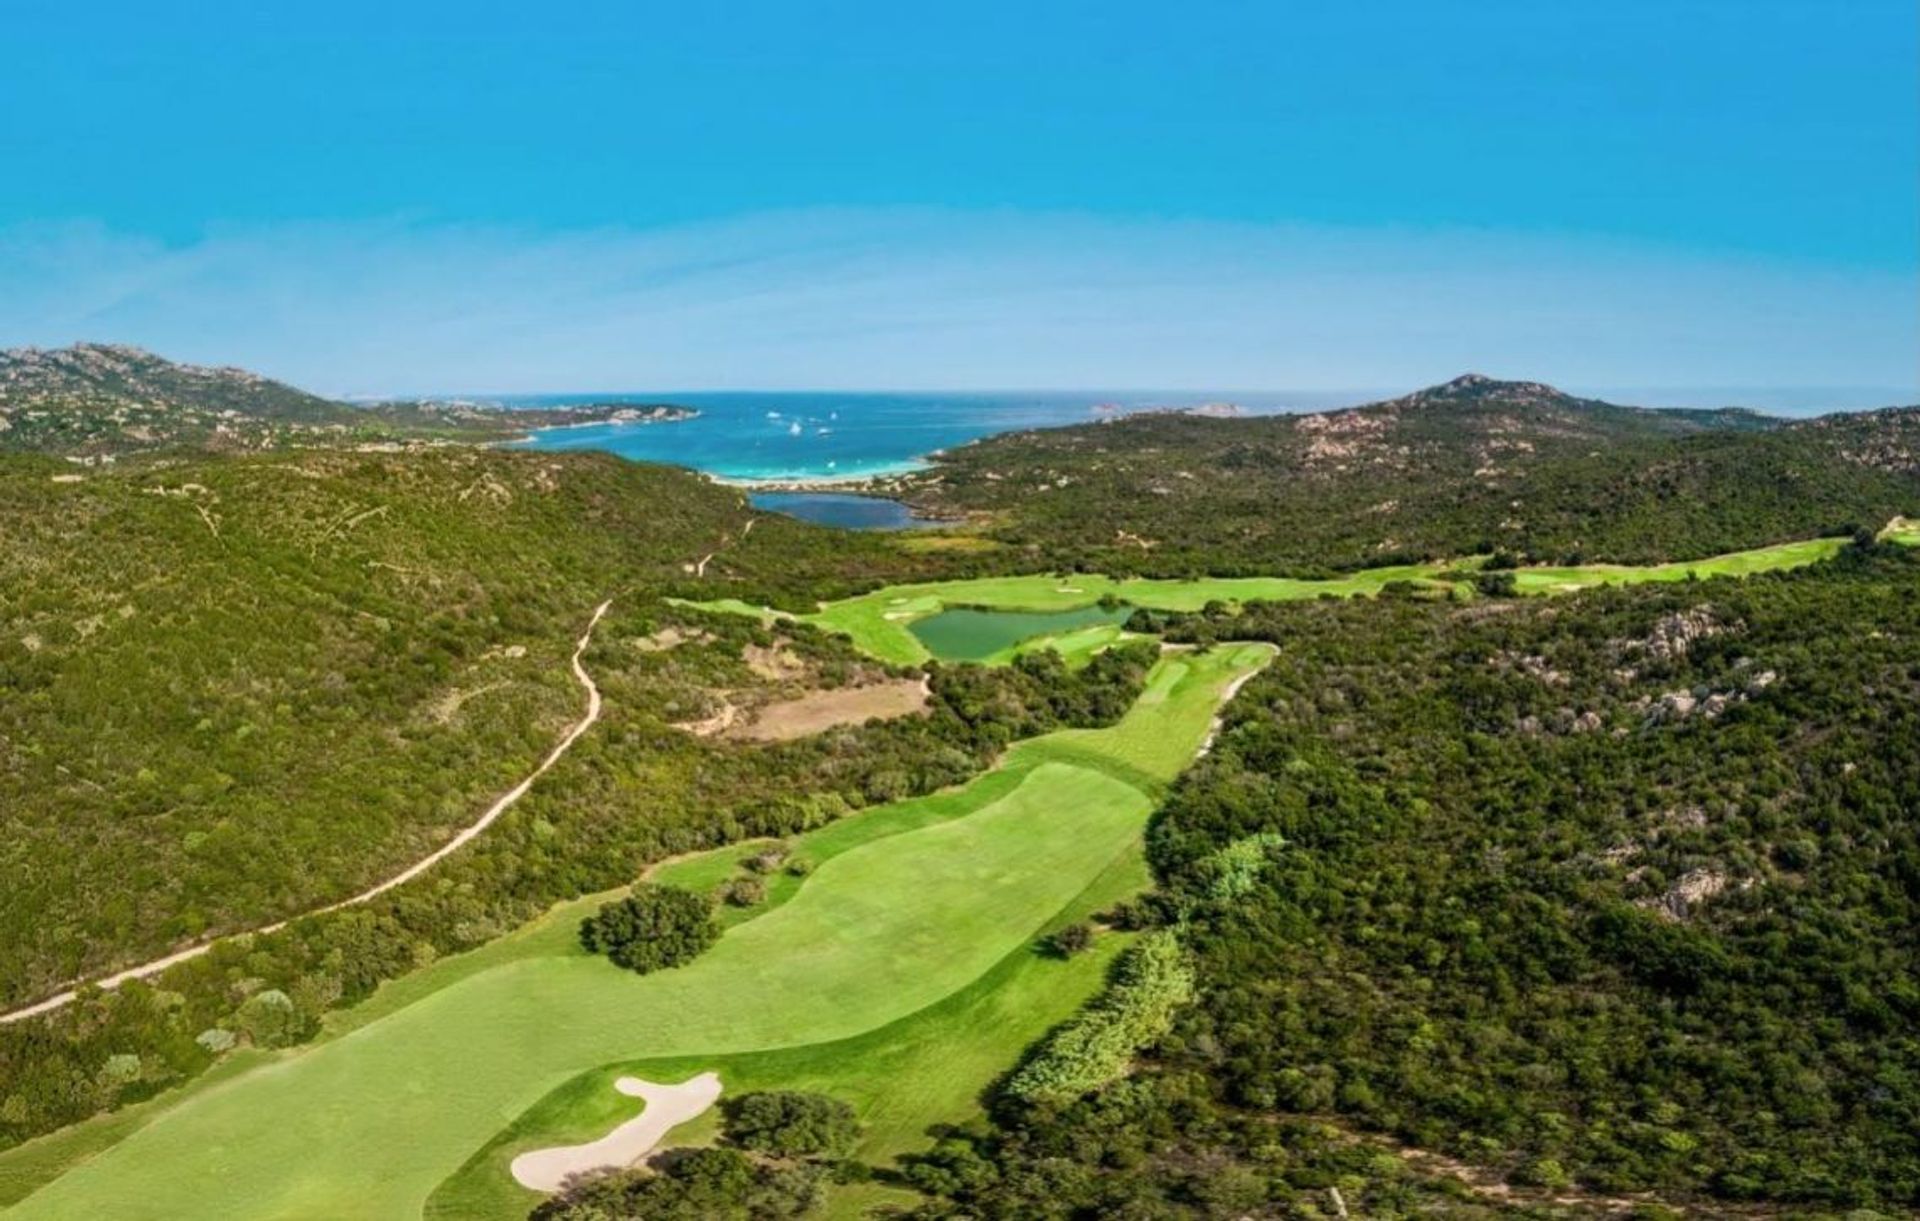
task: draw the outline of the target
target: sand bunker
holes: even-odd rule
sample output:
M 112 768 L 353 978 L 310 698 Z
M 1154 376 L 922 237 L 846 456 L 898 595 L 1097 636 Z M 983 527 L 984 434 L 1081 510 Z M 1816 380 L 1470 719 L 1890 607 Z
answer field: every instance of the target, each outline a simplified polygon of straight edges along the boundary
M 676 1085 L 657 1084 L 633 1077 L 619 1077 L 614 1088 L 620 1093 L 644 1100 L 645 1108 L 639 1116 L 616 1127 L 603 1138 L 588 1144 L 542 1149 L 522 1154 L 511 1162 L 511 1172 L 516 1181 L 529 1189 L 549 1193 L 561 1190 L 573 1176 L 593 1171 L 627 1168 L 652 1151 L 669 1130 L 707 1111 L 721 1095 L 721 1082 L 715 1072 L 706 1072 Z

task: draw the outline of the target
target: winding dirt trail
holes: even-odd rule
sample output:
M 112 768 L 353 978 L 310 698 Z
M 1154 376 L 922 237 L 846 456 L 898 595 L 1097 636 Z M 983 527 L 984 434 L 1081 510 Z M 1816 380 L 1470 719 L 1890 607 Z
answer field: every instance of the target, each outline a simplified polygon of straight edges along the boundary
M 292 920 L 361 904 L 413 879 L 477 837 L 526 794 L 533 784 L 562 758 L 602 715 L 602 694 L 581 661 L 596 628 L 611 605 L 611 598 L 596 607 L 571 656 L 571 671 L 588 697 L 583 717 L 572 725 L 533 771 L 497 799 L 480 816 L 436 850 L 388 878 L 355 895 L 267 925 L 217 936 L 162 957 L 93 981 L 92 985 L 108 990 L 131 980 L 148 978 L 178 964 L 199 957 L 218 944 L 233 937 L 274 932 L 283 928 Z M 83 983 L 35 1003 L 0 1014 L 0 1024 L 7 1024 L 58 1009 L 76 1000 Z

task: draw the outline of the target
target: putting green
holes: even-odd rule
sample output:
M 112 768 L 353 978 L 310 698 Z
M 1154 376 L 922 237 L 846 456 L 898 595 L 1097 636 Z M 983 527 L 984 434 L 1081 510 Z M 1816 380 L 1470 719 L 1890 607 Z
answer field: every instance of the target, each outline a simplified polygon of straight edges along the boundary
M 731 929 L 705 957 L 683 969 L 638 978 L 576 950 L 569 934 L 579 903 L 513 937 L 383 991 L 321 1042 L 225 1077 L 144 1114 L 145 1123 L 99 1149 L 74 1141 L 88 1156 L 20 1203 L 10 1217 L 417 1217 L 433 1190 L 525 1112 L 581 1075 L 618 1062 L 716 1059 L 855 1039 L 942 1004 L 991 974 L 1115 869 L 1127 867 L 1155 793 L 1193 755 L 1225 687 L 1268 655 L 1260 646 L 1165 657 L 1136 708 L 1112 729 L 1054 734 L 1014 748 L 1000 767 L 961 790 L 860 815 L 818 833 L 845 837 L 804 846 L 818 867 L 780 903 Z M 48 1160 L 31 1144 L 16 1152 L 27 1162 Z M 869 817 L 884 834 L 857 830 Z

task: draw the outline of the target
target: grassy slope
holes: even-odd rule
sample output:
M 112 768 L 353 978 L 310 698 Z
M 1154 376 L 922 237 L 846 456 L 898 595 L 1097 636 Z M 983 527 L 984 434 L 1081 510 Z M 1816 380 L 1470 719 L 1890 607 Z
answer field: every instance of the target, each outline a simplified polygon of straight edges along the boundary
M 941 1003 L 996 969 L 1136 847 L 1151 796 L 1113 774 L 1168 780 L 1204 733 L 1221 688 L 1261 654 L 1241 648 L 1164 661 L 1140 707 L 1114 729 L 1048 736 L 1015 749 L 1002 768 L 957 792 L 906 804 L 928 824 L 859 845 L 825 861 L 787 903 L 732 930 L 707 957 L 685 969 L 641 980 L 575 950 L 569 928 L 579 904 L 480 954 L 478 970 L 457 961 L 407 981 L 398 1002 L 378 997 L 339 1035 L 259 1069 L 195 1090 L 108 1149 L 63 1133 L 69 1157 L 93 1156 L 19 1205 L 17 1216 L 414 1215 L 432 1190 L 504 1125 L 580 1073 L 623 1059 L 741 1054 L 852 1038 Z M 52 1161 L 36 1142 L 0 1160 L 0 1171 L 29 1160 L 48 1172 Z
M 964 1121 L 977 1111 L 982 1090 L 1013 1063 L 1022 1049 L 1072 1013 L 1097 990 L 1114 955 L 1132 938 L 1115 933 L 1100 940 L 1094 951 L 1066 962 L 1042 955 L 1030 944 L 1014 949 L 994 969 L 950 998 L 890 1025 L 854 1038 L 796 1048 L 729 1056 L 627 1061 L 586 1072 L 550 1094 L 479 1151 L 432 1195 L 425 1214 L 434 1219 L 522 1218 L 539 1197 L 511 1180 L 510 1159 L 527 1150 L 592 1140 L 638 1113 L 632 1101 L 614 1093 L 612 1082 L 622 1074 L 673 1082 L 707 1070 L 717 1071 L 731 1094 L 771 1088 L 828 1092 L 855 1105 L 866 1130 L 853 1156 L 874 1165 L 927 1146 L 930 1127 Z M 1129 850 L 1050 922 L 1048 929 L 1089 915 L 1146 886 L 1147 875 L 1142 854 Z M 828 1215 L 857 1215 L 861 1203 L 889 1193 L 876 1187 L 835 1188 Z M 674 1131 L 667 1144 L 677 1147 L 706 1143 L 717 1135 L 718 1121 L 712 1114 Z
M 1371 596 L 1392 581 L 1436 582 L 1444 580 L 1445 564 L 1375 568 L 1330 581 L 1277 578 L 1216 578 L 1188 581 L 1144 579 L 1117 580 L 1106 576 L 1078 574 L 1068 577 L 1042 574 L 884 587 L 862 595 L 825 604 L 818 612 L 798 617 L 828 630 L 845 633 L 865 652 L 889 662 L 909 664 L 928 661 L 929 652 L 909 628 L 912 623 L 954 605 L 1025 611 L 1064 611 L 1089 606 L 1109 595 L 1143 608 L 1177 611 L 1196 611 L 1209 602 L 1282 601 L 1328 596 Z M 1829 538 L 1787 543 L 1690 562 L 1645 566 L 1595 565 L 1519 569 L 1515 572 L 1521 592 L 1559 592 L 1599 585 L 1738 575 L 1800 566 L 1832 557 L 1847 540 Z M 1110 629 L 1086 629 L 1057 638 L 1071 660 L 1111 643 Z M 779 614 L 732 599 L 701 604 L 710 609 L 765 616 Z M 1056 641 L 1039 640 L 1008 650 L 1006 656 Z

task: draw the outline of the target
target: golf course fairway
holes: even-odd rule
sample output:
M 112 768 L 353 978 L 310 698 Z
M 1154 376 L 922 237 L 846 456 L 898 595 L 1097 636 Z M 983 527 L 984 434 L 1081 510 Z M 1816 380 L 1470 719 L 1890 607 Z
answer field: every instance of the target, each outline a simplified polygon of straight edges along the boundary
M 1211 602 L 1235 603 L 1378 595 L 1388 585 L 1406 581 L 1438 593 L 1472 597 L 1470 578 L 1479 572 L 1484 556 L 1458 562 L 1381 567 L 1323 580 L 1270 577 L 1178 579 L 1117 579 L 1094 574 L 1010 576 L 891 586 L 824 604 L 813 614 L 787 615 L 731 598 L 691 604 L 710 610 L 793 619 L 846 635 L 869 655 L 894 664 L 921 664 L 937 654 L 915 631 L 916 624 L 959 607 L 1025 616 L 1083 610 L 1110 598 L 1132 607 L 1170 611 L 1198 611 Z M 1848 542 L 1846 538 L 1830 537 L 1784 543 L 1697 560 L 1653 565 L 1591 565 L 1514 568 L 1516 591 L 1523 594 L 1569 593 L 1601 585 L 1683 581 L 1795 568 L 1831 558 Z M 1059 640 L 1073 642 L 1066 654 L 1071 661 L 1119 638 L 1120 628 L 1109 624 L 1038 637 L 984 654 L 965 648 L 943 659 L 1001 662 L 1029 648 Z M 1886 532 L 1895 541 L 1920 540 L 1920 528 L 1899 518 Z
M 6 1213 L 17 1218 L 263 1217 L 418 1218 L 431 1195 L 533 1107 L 583 1076 L 623 1063 L 672 1061 L 726 1070 L 723 1059 L 854 1040 L 945 1005 L 1001 973 L 1012 983 L 1024 977 L 1017 953 L 1088 895 L 1136 872 L 1141 832 L 1159 790 L 1194 756 L 1229 685 L 1265 662 L 1265 645 L 1164 655 L 1136 706 L 1113 728 L 1061 732 L 1016 745 L 993 770 L 958 790 L 867 811 L 796 842 L 817 868 L 776 905 L 734 926 L 693 965 L 640 978 L 580 951 L 570 937 L 582 904 L 567 905 L 520 934 L 443 963 L 376 995 L 321 1040 L 161 1100 L 114 1143 L 76 1141 L 62 1171 Z M 877 1052 L 855 1105 L 884 1113 L 893 1061 Z M 996 1022 L 956 1019 L 951 1029 L 999 1039 Z M 836 1056 L 833 1072 L 850 1079 L 863 1074 L 858 1056 Z M 993 1043 L 990 1071 L 1006 1068 L 1017 1050 Z M 13 1152 L 33 1160 L 33 1144 Z

